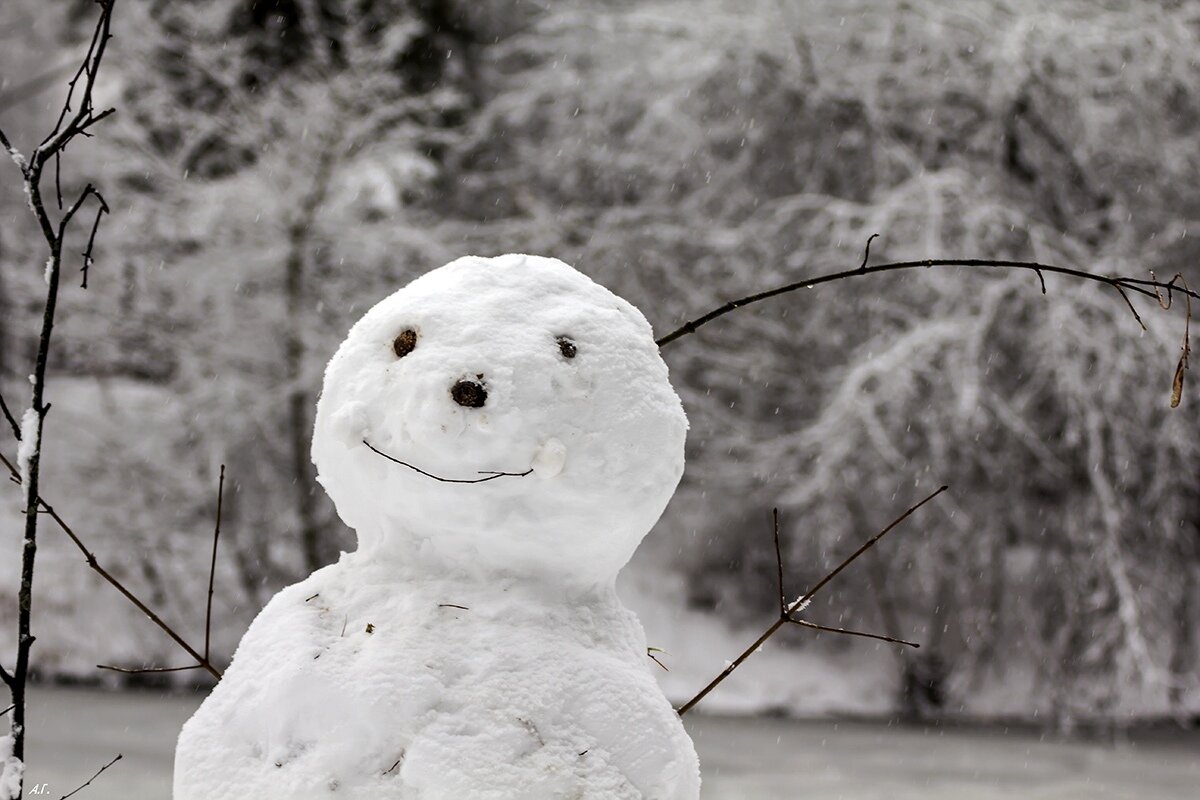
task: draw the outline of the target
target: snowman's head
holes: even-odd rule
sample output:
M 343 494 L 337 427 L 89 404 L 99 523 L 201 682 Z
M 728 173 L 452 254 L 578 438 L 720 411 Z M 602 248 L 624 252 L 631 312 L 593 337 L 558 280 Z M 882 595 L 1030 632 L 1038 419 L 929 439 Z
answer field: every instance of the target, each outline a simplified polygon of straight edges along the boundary
M 686 419 L 647 321 L 636 308 L 557 259 L 509 254 L 495 258 L 465 257 L 426 274 L 376 305 L 354 326 L 328 366 L 317 412 L 312 454 L 320 479 L 344 520 L 357 531 L 363 556 L 414 558 L 419 563 L 484 574 L 517 574 L 588 583 L 611 581 L 662 512 L 682 475 Z

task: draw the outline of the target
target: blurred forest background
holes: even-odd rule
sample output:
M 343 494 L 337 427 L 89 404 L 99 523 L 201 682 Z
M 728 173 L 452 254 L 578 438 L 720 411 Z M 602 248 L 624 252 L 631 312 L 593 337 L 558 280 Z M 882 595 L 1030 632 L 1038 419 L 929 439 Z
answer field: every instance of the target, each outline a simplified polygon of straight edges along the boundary
M 727 299 L 858 263 L 870 233 L 874 260 L 946 256 L 1036 259 L 1100 272 L 1182 274 L 1200 286 L 1200 2 L 659 0 L 212 0 L 206 3 L 121 0 L 96 104 L 120 109 L 64 161 L 64 182 L 97 182 L 114 210 L 102 228 L 89 287 L 65 290 L 51 371 L 43 492 L 86 536 L 103 561 L 181 626 L 201 629 L 217 469 L 226 462 L 230 480 L 218 580 L 216 647 L 227 656 L 268 596 L 354 545 L 314 480 L 307 456 L 312 410 L 324 363 L 361 312 L 406 281 L 463 253 L 531 252 L 563 258 L 639 306 L 661 333 Z M 797 593 L 913 501 L 945 481 L 953 491 L 852 570 L 808 611 L 812 620 L 921 640 L 919 652 L 793 631 L 712 697 L 713 708 L 1027 718 L 1057 727 L 1200 715 L 1200 427 L 1195 396 L 1167 408 L 1184 316 L 1143 311 L 1144 334 L 1117 293 L 1048 275 L 1044 297 L 1034 275 L 931 270 L 837 283 L 742 310 L 663 350 L 692 422 L 686 475 L 677 496 L 622 584 L 672 671 L 662 677 L 675 697 L 686 697 L 769 622 L 776 606 L 768 509 L 782 508 L 789 586 Z M 59 532 L 47 529 L 38 565 L 35 665 L 43 677 L 117 680 L 93 666 L 185 663 L 169 641 L 91 574 Z M 0 118 L 20 147 L 46 130 L 95 15 L 86 1 L 5 0 L 0 7 Z M 42 244 L 10 168 L 0 186 L 0 384 L 11 406 L 23 406 L 44 289 Z M 13 637 L 20 491 L 12 486 L 0 502 L 0 643 Z

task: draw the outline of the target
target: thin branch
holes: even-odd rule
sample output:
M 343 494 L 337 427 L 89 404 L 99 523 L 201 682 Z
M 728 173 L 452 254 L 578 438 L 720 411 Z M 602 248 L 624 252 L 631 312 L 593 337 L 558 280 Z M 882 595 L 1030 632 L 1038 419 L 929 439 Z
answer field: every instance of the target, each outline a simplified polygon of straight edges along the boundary
M 85 250 L 82 254 L 83 259 L 81 288 L 87 289 L 89 270 L 94 261 L 93 254 L 96 236 L 99 228 L 101 219 L 104 214 L 111 212 L 103 196 L 97 191 L 92 192 L 99 203 Z
M 493 471 L 480 471 L 478 473 L 487 477 L 472 479 L 453 479 L 441 477 L 426 471 L 409 463 L 396 458 L 376 448 L 365 439 L 361 441 L 372 451 L 392 462 L 410 469 L 440 482 L 462 484 L 472 484 L 483 483 L 503 477 L 525 477 L 533 472 L 532 468 L 520 473 Z
M 11 473 L 23 484 L 24 516 L 17 601 L 16 662 L 9 683 L 13 706 L 11 756 L 19 762 L 25 761 L 27 692 L 32 647 L 37 639 L 32 630 L 35 570 L 39 520 L 43 509 L 55 516 L 39 495 L 39 487 L 44 427 L 49 406 L 46 400 L 46 380 L 59 294 L 63 243 L 70 221 L 89 195 L 98 194 L 90 183 L 71 210 L 63 213 L 57 225 L 51 220 L 42 191 L 43 170 L 52 157 L 57 167 L 62 151 L 78 136 L 87 136 L 87 129 L 112 113 L 112 109 L 97 115 L 92 108 L 92 92 L 110 33 L 111 17 L 115 0 L 97 0 L 101 10 L 85 57 L 69 84 L 68 94 L 54 128 L 26 160 L 1 130 L 0 141 L 20 170 L 27 199 L 49 251 L 45 274 L 47 286 L 31 379 L 32 386 L 27 414 L 34 415 L 35 425 L 24 430 L 29 439 L 21 444 L 31 449 L 19 472 L 5 459 Z M 70 117 L 76 86 L 82 76 L 86 77 L 77 111 Z M 105 574 L 93 557 L 72 534 L 96 571 Z M 61 178 L 56 169 L 55 192 L 61 209 Z M 18 797 L 23 793 L 22 778 L 18 776 L 13 794 Z M 136 599 L 109 575 L 109 579 L 131 599 Z
M 779 511 L 777 507 L 772 509 L 773 538 L 777 571 L 777 584 L 779 596 L 779 614 L 781 619 L 796 625 L 821 631 L 867 638 L 919 648 L 919 644 L 889 636 L 827 626 L 794 617 L 787 604 L 784 583 L 784 563 L 780 543 L 780 532 Z M 797 601 L 797 610 L 802 610 L 805 600 Z
M 772 509 L 773 535 L 777 569 L 777 586 L 779 598 L 779 608 L 781 617 L 787 616 L 786 597 L 784 583 L 784 569 L 780 543 L 779 509 L 776 507 Z
M 63 201 L 61 183 L 61 160 L 62 150 L 60 150 L 54 155 L 55 177 L 55 191 L 57 206 L 59 211 L 63 211 Z
M 1130 311 L 1141 328 L 1144 332 L 1148 330 L 1140 315 L 1134 306 L 1131 299 L 1123 287 L 1117 284 L 1115 288 L 1127 305 Z
M 669 333 L 657 339 L 656 344 L 661 348 L 686 335 L 693 333 L 702 326 L 739 308 L 801 289 L 810 289 L 822 284 L 860 276 L 910 269 L 940 267 L 955 267 L 1010 270 L 1017 269 L 1034 271 L 1041 278 L 1044 271 L 1102 284 L 1149 297 L 1155 297 L 1158 290 L 1171 288 L 1193 298 L 1200 299 L 1197 293 L 1170 283 L 1119 276 L 1105 276 L 1065 267 L 1025 261 L 981 259 L 926 259 L 889 263 L 872 266 L 863 265 L 856 269 L 827 274 L 789 284 L 730 301 L 685 323 Z
M 677 710 L 681 716 L 685 714 L 705 697 L 731 674 L 784 625 L 790 623 L 800 623 L 791 616 L 806 607 L 812 597 L 844 570 L 848 566 L 919 509 L 949 488 L 944 485 L 908 509 L 860 547 L 823 578 L 810 590 L 784 609 L 784 613 L 761 635 L 706 686 L 698 693 Z M 846 632 L 852 635 L 862 635 L 855 632 Z M 897 643 L 909 644 L 896 639 Z
M 1 711 L 0 712 L 0 717 L 1 717 L 7 714 L 15 708 L 15 705 L 9 704 L 11 705 Z
M 223 463 L 220 468 L 217 504 L 208 587 L 205 621 L 205 635 L 204 658 L 207 662 L 210 657 L 210 650 L 212 606 L 217 555 L 221 524 L 223 501 L 223 490 L 225 475 L 225 466 Z
M 1170 403 L 1172 408 L 1176 408 L 1181 403 L 1185 374 L 1189 367 L 1188 362 L 1190 354 L 1190 321 L 1192 317 L 1191 294 L 1186 292 L 1185 297 L 1186 304 L 1185 327 L 1181 349 L 1181 355 L 1176 367 L 1173 379 Z M 1172 301 L 1172 289 L 1176 281 L 1181 282 L 1186 290 L 1187 282 L 1179 272 L 1167 284 L 1167 299 L 1165 303 L 1160 293 L 1158 297 L 1158 302 L 1164 309 L 1169 309 Z
M 22 171 L 24 173 L 23 158 L 19 152 L 13 146 L 10 140 L 1 127 L 0 130 L 0 144 L 14 159 L 18 159 L 17 161 L 18 165 L 22 167 Z
M 203 664 L 198 663 L 192 665 L 176 667 L 128 668 L 102 664 L 97 664 L 95 668 L 126 674 L 135 674 L 166 673 L 188 671 L 205 668 Z
M 876 634 L 822 625 L 799 619 L 788 617 L 786 621 L 796 625 L 821 631 L 866 638 L 918 648 L 921 646 L 917 643 L 892 637 L 886 635 Z
M 11 674 L 0 664 L 0 681 L 3 681 L 6 685 L 10 687 L 12 686 L 13 678 Z
M 803 596 L 796 600 L 788 609 L 789 614 L 802 610 L 816 593 L 831 581 L 858 558 L 925 504 L 929 502 L 948 489 L 948 485 L 943 485 L 918 503 L 907 510 L 859 548 L 828 574 Z
M 22 439 L 21 434 L 20 426 L 4 400 L 3 395 L 0 393 L 0 409 L 11 428 L 15 438 L 18 442 Z
M 45 499 L 39 496 L 38 501 L 40 506 L 55 522 L 71 540 L 84 556 L 87 564 L 164 632 L 202 667 L 216 679 L 221 679 L 221 672 L 217 669 L 170 626 L 119 580 L 106 570 L 71 527 Z M 14 466 L 4 455 L 0 453 L 0 461 L 9 471 L 18 484 L 21 476 Z
M 95 116 L 92 101 L 92 92 L 108 40 L 111 39 L 110 28 L 114 0 L 96 0 L 101 7 L 101 14 L 90 41 L 85 57 L 68 85 L 68 93 L 53 130 L 46 136 L 36 150 L 37 154 L 44 153 L 46 158 L 56 152 L 85 126 L 112 113 L 112 109 Z M 72 110 L 71 103 L 80 78 L 86 78 L 82 93 L 82 98 L 74 116 L 67 122 L 67 116 Z
M 107 206 L 100 194 L 91 183 L 88 183 L 75 201 L 64 214 L 58 225 L 58 229 L 57 238 L 60 245 L 65 234 L 66 229 L 73 218 L 90 196 L 97 196 L 102 210 L 107 210 Z
M 116 757 L 102 767 L 90 778 L 86 782 L 67 794 L 62 796 L 59 800 L 66 800 L 88 786 L 98 777 L 110 767 L 118 761 L 122 759 L 123 755 L 119 754 Z
M 879 238 L 880 234 L 876 233 L 872 233 L 868 238 L 865 246 L 863 258 L 859 268 L 860 271 L 865 270 L 869 262 L 871 244 L 874 239 Z

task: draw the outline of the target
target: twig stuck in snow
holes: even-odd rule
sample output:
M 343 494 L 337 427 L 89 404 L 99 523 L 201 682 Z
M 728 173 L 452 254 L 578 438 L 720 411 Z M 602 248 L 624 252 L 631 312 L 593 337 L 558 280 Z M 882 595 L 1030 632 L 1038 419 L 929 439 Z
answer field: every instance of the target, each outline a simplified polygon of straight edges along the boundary
M 794 615 L 806 608 L 813 597 L 847 567 L 920 508 L 949 488 L 944 485 L 908 509 L 844 560 L 803 595 L 790 604 L 783 602 L 782 561 L 778 544 L 778 509 L 773 512 L 777 559 L 779 566 L 779 584 L 781 601 L 779 618 L 757 639 L 696 695 L 677 710 L 682 717 L 731 674 L 784 625 L 790 623 L 815 629 L 881 640 L 914 647 L 920 646 L 914 643 L 879 635 L 826 627 L 798 619 Z

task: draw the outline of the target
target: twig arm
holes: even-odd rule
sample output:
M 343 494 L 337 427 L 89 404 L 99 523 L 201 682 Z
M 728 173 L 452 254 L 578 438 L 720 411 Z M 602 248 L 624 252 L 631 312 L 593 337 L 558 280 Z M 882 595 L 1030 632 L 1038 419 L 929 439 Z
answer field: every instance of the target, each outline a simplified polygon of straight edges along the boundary
M 1122 293 L 1131 292 L 1153 298 L 1158 290 L 1174 290 L 1193 298 L 1200 299 L 1197 293 L 1174 282 L 1165 282 L 1154 279 L 1148 280 L 1122 276 L 1099 275 L 1081 270 L 1036 262 L 1009 260 L 943 258 L 895 262 L 870 266 L 863 265 L 855 269 L 826 274 L 799 281 L 730 301 L 683 324 L 674 330 L 656 340 L 656 344 L 661 348 L 713 321 L 737 309 L 791 292 L 841 280 L 874 274 L 922 268 L 947 267 L 1000 270 L 1025 270 L 1034 272 L 1041 280 L 1044 273 L 1057 274 L 1114 287 Z
M 883 636 L 827 627 L 794 618 L 794 614 L 803 609 L 816 593 L 828 584 L 848 566 L 923 506 L 949 488 L 944 485 L 908 509 L 865 543 L 823 578 L 810 590 L 791 604 L 782 609 L 780 616 L 749 646 L 731 662 L 711 681 L 691 699 L 676 710 L 683 716 L 703 699 L 738 668 L 784 625 L 790 623 L 826 631 L 882 640 L 915 647 L 914 643 Z

